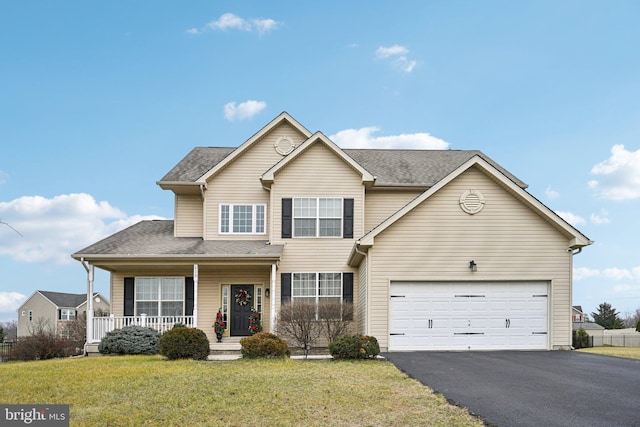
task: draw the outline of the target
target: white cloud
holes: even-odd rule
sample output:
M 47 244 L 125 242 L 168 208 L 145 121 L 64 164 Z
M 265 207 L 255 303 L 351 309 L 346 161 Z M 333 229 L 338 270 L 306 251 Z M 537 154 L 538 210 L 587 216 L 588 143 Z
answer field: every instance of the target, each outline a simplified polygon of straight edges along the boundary
M 375 51 L 376 57 L 383 59 L 386 58 L 397 55 L 405 55 L 409 53 L 409 51 L 406 47 L 399 45 L 392 45 L 394 46 L 387 47 L 381 46 Z
M 134 224 L 144 219 L 161 219 L 156 216 L 129 216 L 105 201 L 98 202 L 89 194 L 80 193 L 55 196 L 51 199 L 38 196 L 26 196 L 7 202 L 0 202 L 0 218 L 11 225 L 20 232 L 21 236 L 9 229 L 0 228 L 0 238 L 2 242 L 0 249 L 0 256 L 8 256 L 19 262 L 29 262 L 67 264 L 73 262 L 70 254 L 122 229 Z
M 235 101 L 227 103 L 224 107 L 224 117 L 229 121 L 243 120 L 251 118 L 266 108 L 267 104 L 262 101 L 249 100 L 236 105 Z
M 557 214 L 566 221 L 570 224 L 577 227 L 577 226 L 586 225 L 587 221 L 582 217 L 578 215 L 574 214 L 570 212 L 556 211 L 556 215 Z
M 555 199 L 559 197 L 559 192 L 552 190 L 550 186 L 548 186 L 545 192 L 546 195 L 548 199 Z
M 194 27 L 186 30 L 187 33 L 196 35 L 201 34 L 207 31 L 219 31 L 236 30 L 248 32 L 258 32 L 261 36 L 276 29 L 282 24 L 279 22 L 269 18 L 256 18 L 246 19 L 231 13 L 225 13 L 217 19 L 210 22 L 200 29 Z
M 382 46 L 378 47 L 375 52 L 375 56 L 379 59 L 390 59 L 392 66 L 406 73 L 411 73 L 417 65 L 417 61 L 408 58 L 407 55 L 410 51 L 405 47 L 397 44 L 389 47 Z
M 0 313 L 4 313 L 13 312 L 26 300 L 27 296 L 17 292 L 0 292 Z
M 636 199 L 640 198 L 640 149 L 634 152 L 626 150 L 623 145 L 614 145 L 611 150 L 611 157 L 608 159 L 593 166 L 591 174 L 601 176 L 600 180 L 593 180 L 588 183 L 589 187 L 593 190 L 600 196 L 606 199 L 615 200 L 623 200 Z
M 606 224 L 610 223 L 610 221 L 608 217 L 608 213 L 609 212 L 604 209 L 602 209 L 599 214 L 592 213 L 590 217 L 590 219 L 591 223 L 599 225 L 602 224 Z
M 582 267 L 573 269 L 573 276 L 574 280 L 583 280 L 593 278 L 600 278 L 608 280 L 614 280 L 618 281 L 623 280 L 631 280 L 640 281 L 640 267 L 635 267 L 631 269 L 617 268 L 617 267 L 602 269 L 593 269 L 585 267 Z
M 381 130 L 376 127 L 366 127 L 358 129 L 348 129 L 340 131 L 328 137 L 342 148 L 375 148 L 398 149 L 402 148 L 415 149 L 448 149 L 450 144 L 444 140 L 434 137 L 427 133 L 404 134 L 388 136 L 374 136 L 373 134 Z

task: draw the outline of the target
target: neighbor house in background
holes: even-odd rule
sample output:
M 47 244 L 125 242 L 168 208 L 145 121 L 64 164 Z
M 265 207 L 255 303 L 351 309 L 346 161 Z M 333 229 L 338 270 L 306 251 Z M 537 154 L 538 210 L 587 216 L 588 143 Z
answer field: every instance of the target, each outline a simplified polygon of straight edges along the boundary
M 87 308 L 87 294 L 75 294 L 45 291 L 38 290 L 21 305 L 18 309 L 18 322 L 17 333 L 18 337 L 30 335 L 34 328 L 41 326 L 45 326 L 49 328 L 54 332 L 58 334 L 63 332 L 65 323 L 77 319 L 80 314 L 86 312 Z M 99 310 L 104 313 L 108 313 L 110 309 L 110 304 L 101 294 L 95 293 L 93 297 L 94 306 L 94 310 Z
M 573 306 L 572 309 L 572 322 L 575 323 L 584 323 L 587 319 L 586 320 L 581 306 Z
M 572 333 L 572 257 L 593 242 L 526 191 L 527 185 L 478 150 L 427 150 L 342 149 L 321 132 L 311 133 L 285 111 L 238 147 L 196 147 L 157 183 L 174 194 L 175 220 L 142 221 L 71 255 L 87 269 L 92 290 L 94 266 L 109 272 L 113 316 L 89 320 L 88 341 L 97 343 L 107 330 L 136 322 L 164 330 L 179 322 L 204 330 L 213 344 L 215 340 L 213 324 L 219 308 L 228 322 L 225 337 L 248 336 L 248 320 L 251 308 L 262 314 L 264 329 L 277 332 L 277 317 L 282 304 L 291 301 L 341 301 L 355 304 L 354 326 L 358 333 L 375 336 L 383 350 L 570 349 Z

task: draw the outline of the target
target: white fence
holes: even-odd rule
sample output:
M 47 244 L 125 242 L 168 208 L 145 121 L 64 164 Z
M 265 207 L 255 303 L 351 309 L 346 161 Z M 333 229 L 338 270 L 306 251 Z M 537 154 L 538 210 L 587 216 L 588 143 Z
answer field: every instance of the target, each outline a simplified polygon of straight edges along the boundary
M 116 316 L 112 315 L 108 317 L 93 317 L 93 338 L 94 342 L 100 342 L 107 332 L 133 325 L 152 328 L 162 333 L 172 328 L 177 324 L 182 324 L 187 327 L 194 327 L 194 316 L 148 316 L 143 314 L 139 316 Z
M 602 336 L 593 335 L 595 336 L 590 336 L 590 340 L 592 340 L 592 344 L 594 347 L 607 345 L 611 346 L 624 347 L 640 347 L 640 334 L 636 334 L 634 335 L 606 335 Z

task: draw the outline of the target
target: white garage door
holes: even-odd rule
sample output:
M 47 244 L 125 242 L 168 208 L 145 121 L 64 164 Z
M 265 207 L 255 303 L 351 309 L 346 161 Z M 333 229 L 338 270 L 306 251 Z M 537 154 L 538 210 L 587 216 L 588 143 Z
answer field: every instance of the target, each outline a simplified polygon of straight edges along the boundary
M 494 350 L 517 349 L 548 349 L 548 286 L 546 282 L 498 282 L 486 283 L 392 282 L 390 290 L 390 324 L 389 350 Z

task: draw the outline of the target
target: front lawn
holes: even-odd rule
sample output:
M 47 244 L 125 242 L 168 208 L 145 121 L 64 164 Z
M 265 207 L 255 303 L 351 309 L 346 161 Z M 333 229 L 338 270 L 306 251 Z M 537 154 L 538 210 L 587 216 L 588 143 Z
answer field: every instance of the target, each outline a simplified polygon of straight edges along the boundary
M 298 425 L 403 426 L 408 425 L 481 426 L 482 422 L 468 414 L 466 410 L 451 405 L 443 398 L 402 373 L 387 361 L 277 360 L 248 360 L 208 362 L 187 360 L 167 361 L 158 356 L 99 357 L 31 362 L 13 362 L 0 364 L 3 385 L 0 389 L 0 402 L 8 404 L 70 404 L 71 425 L 90 425 L 128 426 L 139 425 L 166 426 L 224 425 L 289 426 Z
M 581 352 L 611 356 L 627 358 L 640 360 L 640 348 L 628 347 L 610 347 L 595 347 L 576 350 Z

